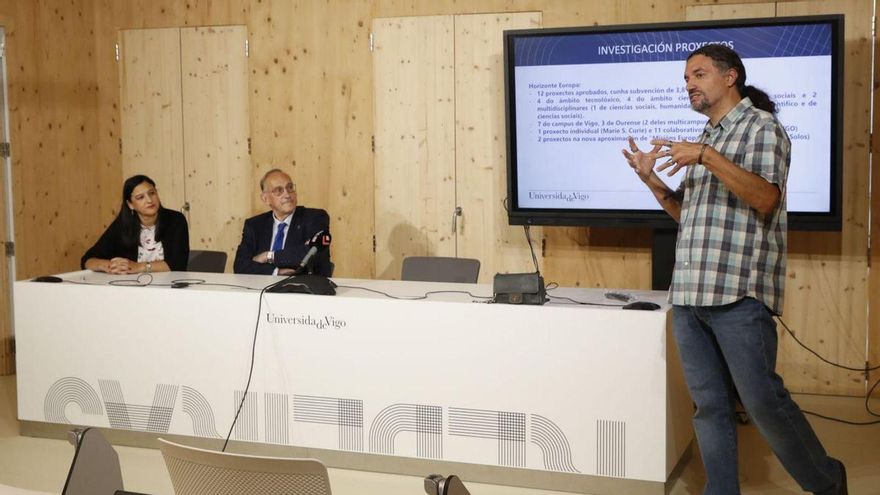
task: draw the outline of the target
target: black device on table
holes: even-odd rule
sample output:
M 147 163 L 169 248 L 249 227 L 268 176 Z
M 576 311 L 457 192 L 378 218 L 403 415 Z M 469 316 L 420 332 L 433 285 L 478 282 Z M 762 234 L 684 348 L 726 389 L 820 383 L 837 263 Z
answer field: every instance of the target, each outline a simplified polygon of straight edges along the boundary
M 633 310 L 655 310 L 660 309 L 660 305 L 652 302 L 646 301 L 635 301 L 622 306 L 622 309 Z

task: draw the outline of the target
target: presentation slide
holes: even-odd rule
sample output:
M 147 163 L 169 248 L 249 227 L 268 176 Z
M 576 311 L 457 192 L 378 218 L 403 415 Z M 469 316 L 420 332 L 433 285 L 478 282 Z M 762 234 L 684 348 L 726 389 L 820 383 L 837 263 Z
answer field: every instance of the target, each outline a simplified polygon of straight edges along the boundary
M 631 135 L 643 150 L 650 149 L 651 138 L 698 141 L 708 118 L 691 109 L 683 77 L 686 55 L 706 43 L 722 43 L 735 49 L 743 59 L 747 74 L 747 83 L 766 91 L 779 107 L 778 115 L 792 142 L 792 157 L 787 188 L 788 210 L 792 212 L 826 212 L 830 210 L 831 138 L 831 27 L 826 24 L 721 28 L 639 32 L 554 35 L 516 38 L 514 45 L 515 111 L 517 198 L 519 208 L 657 210 L 657 202 L 627 164 L 621 153 Z M 659 174 L 674 190 L 684 175 L 684 169 L 671 177 Z

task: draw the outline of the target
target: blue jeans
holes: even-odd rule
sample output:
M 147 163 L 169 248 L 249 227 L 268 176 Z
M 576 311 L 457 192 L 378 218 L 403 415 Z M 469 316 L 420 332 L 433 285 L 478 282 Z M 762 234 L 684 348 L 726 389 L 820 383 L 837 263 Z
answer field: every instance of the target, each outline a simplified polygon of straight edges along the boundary
M 826 494 L 837 494 L 841 477 L 838 462 L 827 454 L 808 422 L 784 386 L 782 378 L 775 372 L 777 349 L 776 324 L 767 308 L 754 298 L 746 298 L 732 304 L 706 307 L 673 306 L 674 332 L 681 357 L 686 381 L 696 408 L 693 421 L 707 477 L 704 494 L 740 494 L 737 457 L 737 434 L 734 407 L 737 392 L 746 411 L 785 468 L 805 491 Z

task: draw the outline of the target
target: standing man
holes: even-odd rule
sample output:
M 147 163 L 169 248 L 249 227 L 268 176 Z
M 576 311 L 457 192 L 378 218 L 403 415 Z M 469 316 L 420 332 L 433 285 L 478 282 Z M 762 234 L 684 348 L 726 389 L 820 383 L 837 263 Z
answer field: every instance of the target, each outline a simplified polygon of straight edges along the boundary
M 746 71 L 737 53 L 723 45 L 712 44 L 699 48 L 688 56 L 684 77 L 692 108 L 710 118 L 699 142 L 652 141 L 653 149 L 642 153 L 630 137 L 630 150 L 622 150 L 626 160 L 664 208 L 679 224 L 675 265 L 670 293 L 674 331 L 690 393 L 697 407 L 693 421 L 707 475 L 706 494 L 738 494 L 737 436 L 734 406 L 736 394 L 784 467 L 805 491 L 821 494 L 847 494 L 844 464 L 828 456 L 799 407 L 794 403 L 775 369 L 777 350 L 775 315 L 781 314 L 785 276 L 787 218 L 785 192 L 790 160 L 790 140 L 775 115 L 775 106 L 766 93 L 746 84 Z M 668 188 L 653 171 L 657 158 L 670 157 L 656 171 L 669 169 L 668 176 L 686 167 L 685 177 L 676 192 Z
M 325 210 L 308 208 L 297 205 L 296 187 L 289 175 L 279 169 L 274 169 L 267 172 L 260 181 L 261 192 L 260 197 L 263 203 L 269 207 L 270 211 L 245 220 L 241 242 L 237 250 L 234 263 L 234 273 L 290 275 L 297 269 L 309 250 L 309 242 L 319 233 L 329 233 L 329 216 Z M 324 249 L 316 254 L 310 263 L 313 273 L 328 276 L 332 276 L 329 249 Z

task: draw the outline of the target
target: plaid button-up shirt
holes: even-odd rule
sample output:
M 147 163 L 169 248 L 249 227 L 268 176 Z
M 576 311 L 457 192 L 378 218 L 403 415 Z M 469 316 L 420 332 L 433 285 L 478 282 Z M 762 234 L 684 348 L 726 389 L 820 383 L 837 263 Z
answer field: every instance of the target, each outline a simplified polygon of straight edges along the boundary
M 790 141 L 783 127 L 772 114 L 755 108 L 749 98 L 743 98 L 715 127 L 707 123 L 701 141 L 707 143 L 734 163 L 778 186 L 781 192 L 780 202 L 771 214 L 764 216 L 736 196 L 706 168 L 700 165 L 689 166 L 678 191 L 683 199 L 676 250 L 676 258 L 669 299 L 675 305 L 714 306 L 732 303 L 748 296 L 763 302 L 773 312 L 781 314 L 785 273 L 787 218 L 785 186 L 790 163 Z

